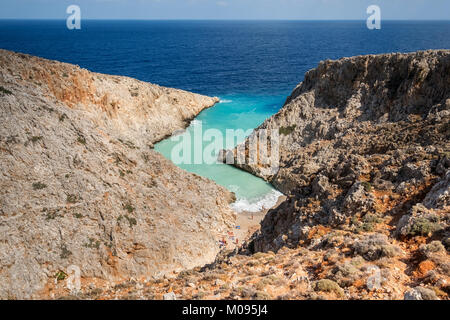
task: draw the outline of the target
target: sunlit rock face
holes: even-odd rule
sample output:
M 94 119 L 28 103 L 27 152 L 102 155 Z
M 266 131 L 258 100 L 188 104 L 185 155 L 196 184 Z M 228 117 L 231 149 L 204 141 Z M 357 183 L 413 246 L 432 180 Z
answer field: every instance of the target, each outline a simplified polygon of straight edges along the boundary
M 394 227 L 390 232 L 403 237 L 431 235 L 448 243 L 449 211 L 449 188 L 448 179 L 450 142 L 450 50 L 438 50 L 403 54 L 368 55 L 321 62 L 316 69 L 307 72 L 302 83 L 297 86 L 280 111 L 266 121 L 257 130 L 279 130 L 280 169 L 275 175 L 266 175 L 255 165 L 246 165 L 241 167 L 268 180 L 280 190 L 290 196 L 279 208 L 270 212 L 263 221 L 261 231 L 255 238 L 253 244 L 257 251 L 275 250 L 287 244 L 295 244 L 308 238 L 310 228 L 320 224 L 333 227 L 371 229 L 376 221 L 387 218 Z M 373 222 L 367 225 L 361 219 Z
M 1 168 L 0 193 L 0 298 L 33 298 L 48 294 L 46 284 L 55 280 L 55 275 L 73 265 L 80 268 L 82 280 L 96 278 L 108 281 L 159 277 L 175 270 L 182 270 L 212 262 L 219 250 L 218 244 L 219 234 L 226 232 L 233 226 L 235 215 L 228 207 L 234 196 L 210 181 L 181 170 L 152 149 L 153 144 L 183 128 L 202 110 L 216 104 L 217 99 L 137 81 L 130 78 L 93 73 L 76 66 L 11 52 L 0 50 L 0 164 Z

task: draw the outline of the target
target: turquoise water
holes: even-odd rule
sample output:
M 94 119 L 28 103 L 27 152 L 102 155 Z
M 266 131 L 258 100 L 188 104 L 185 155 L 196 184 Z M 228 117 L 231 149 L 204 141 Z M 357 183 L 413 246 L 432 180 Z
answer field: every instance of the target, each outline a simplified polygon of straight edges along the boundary
M 249 133 L 279 109 L 285 98 L 284 96 L 242 95 L 229 95 L 220 97 L 220 102 L 213 107 L 205 110 L 196 118 L 186 130 L 155 145 L 155 150 L 161 153 L 180 167 L 186 170 L 210 179 L 235 193 L 237 201 L 233 206 L 236 211 L 250 211 L 254 212 L 273 206 L 281 194 L 265 181 L 237 168 L 217 162 L 218 151 L 226 147 L 231 148 L 242 142 Z M 228 135 L 228 143 L 226 134 L 229 129 L 242 129 L 240 137 Z M 208 132 L 215 133 L 221 133 L 222 139 L 218 138 L 204 139 Z

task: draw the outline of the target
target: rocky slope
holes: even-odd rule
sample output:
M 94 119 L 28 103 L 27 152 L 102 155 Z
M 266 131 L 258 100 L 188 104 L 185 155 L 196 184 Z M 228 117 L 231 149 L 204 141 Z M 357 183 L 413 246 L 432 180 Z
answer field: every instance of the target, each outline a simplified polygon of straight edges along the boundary
M 448 299 L 450 292 L 450 239 L 450 50 L 365 56 L 321 62 L 317 68 L 309 71 L 278 113 L 269 119 L 259 129 L 276 129 L 280 135 L 280 170 L 274 175 L 266 175 L 267 170 L 258 165 L 246 165 L 241 167 L 265 178 L 287 194 L 287 200 L 268 213 L 261 224 L 261 228 L 239 252 L 231 252 L 218 257 L 214 263 L 205 267 L 172 275 L 158 281 L 120 283 L 113 287 L 94 287 L 76 298 L 132 298 L 255 299 Z
M 49 297 L 49 290 L 55 280 L 67 277 L 67 268 L 72 265 L 80 267 L 82 279 L 95 279 L 106 281 L 120 281 L 133 277 L 141 279 L 161 276 L 169 272 L 191 268 L 213 261 L 218 251 L 218 236 L 233 226 L 235 215 L 229 208 L 233 195 L 210 181 L 183 171 L 151 149 L 152 144 L 182 128 L 202 110 L 215 104 L 217 99 L 141 82 L 130 78 L 93 73 L 75 66 L 21 54 L 0 50 L 0 164 L 1 168 L 0 191 L 0 298 L 26 298 Z
M 349 224 L 356 228 L 360 227 L 361 219 L 381 220 L 390 218 L 392 227 L 391 234 L 400 237 L 423 235 L 432 234 L 447 243 L 449 234 L 449 183 L 450 121 L 450 51 L 429 51 L 409 54 L 394 54 L 348 58 L 335 61 L 326 61 L 307 73 L 304 80 L 287 100 L 285 106 L 258 129 L 277 129 L 280 134 L 280 169 L 274 176 L 260 175 L 291 196 L 279 209 L 271 212 L 262 224 L 262 232 L 255 240 L 256 250 L 275 250 L 291 241 L 295 243 L 307 237 L 310 227 L 320 224 L 338 228 Z M 419 220 L 426 225 L 427 230 L 418 230 L 413 220 Z M 257 165 L 246 165 L 248 169 L 257 174 L 261 172 Z
M 257 129 L 276 129 L 280 135 L 280 169 L 275 175 L 267 176 L 259 165 L 244 165 L 240 167 L 268 180 L 288 195 L 288 199 L 277 208 L 269 212 L 249 247 L 249 251 L 276 251 L 285 246 L 295 248 L 301 245 L 322 253 L 348 248 L 351 256 L 360 255 L 367 261 L 378 263 L 380 259 L 391 259 L 384 268 L 388 271 L 398 267 L 399 262 L 405 263 L 405 273 L 411 284 L 427 282 L 436 285 L 439 290 L 449 291 L 450 261 L 448 253 L 450 243 L 450 50 L 400 54 L 370 55 L 323 62 L 306 74 L 303 82 L 297 86 L 281 110 Z M 330 241 L 329 234 L 336 232 L 363 235 L 352 240 Z M 318 237 L 318 231 L 325 228 L 326 232 Z M 437 250 L 428 250 L 426 246 L 431 246 Z

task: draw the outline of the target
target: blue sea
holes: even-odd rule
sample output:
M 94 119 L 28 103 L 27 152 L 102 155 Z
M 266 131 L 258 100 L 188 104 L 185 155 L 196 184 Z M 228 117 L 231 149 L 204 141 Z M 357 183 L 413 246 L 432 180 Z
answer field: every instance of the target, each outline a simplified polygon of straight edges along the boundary
M 75 64 L 96 72 L 128 76 L 165 86 L 174 87 L 212 96 L 218 96 L 222 101 L 214 107 L 202 112 L 184 134 L 190 134 L 200 122 L 204 128 L 215 128 L 223 132 L 227 129 L 253 129 L 279 110 L 294 87 L 303 80 L 304 73 L 317 65 L 319 61 L 354 55 L 450 48 L 450 21 L 383 21 L 381 30 L 368 30 L 365 21 L 129 21 L 82 21 L 82 30 L 68 30 L 64 21 L 36 21 L 0 20 L 0 48 L 21 52 Z M 209 178 L 236 193 L 238 200 L 234 206 L 237 211 L 247 210 L 256 211 L 274 204 L 279 194 L 266 182 L 232 167 L 220 164 L 179 165 L 183 168 Z M 170 159 L 175 142 L 168 139 L 156 145 L 155 149 Z

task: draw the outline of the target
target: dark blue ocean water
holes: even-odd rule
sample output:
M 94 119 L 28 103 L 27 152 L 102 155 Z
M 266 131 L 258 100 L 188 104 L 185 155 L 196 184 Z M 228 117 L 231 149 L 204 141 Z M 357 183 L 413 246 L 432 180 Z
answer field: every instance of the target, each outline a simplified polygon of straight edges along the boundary
M 207 127 L 221 130 L 254 128 L 279 109 L 290 92 L 303 78 L 304 73 L 317 65 L 320 60 L 335 59 L 346 56 L 392 52 L 406 52 L 428 49 L 450 48 L 450 22 L 405 22 L 383 21 L 381 30 L 367 30 L 365 21 L 324 22 L 268 21 L 83 21 L 81 30 L 68 30 L 64 21 L 0 21 L 0 48 L 12 50 L 75 64 L 96 72 L 129 76 L 145 81 L 219 97 L 224 102 L 201 113 L 198 118 Z M 237 206 L 241 209 L 260 209 L 262 203 L 270 204 L 275 200 L 271 186 L 241 171 L 223 165 L 205 166 L 179 166 L 210 178 L 236 192 L 240 201 Z M 170 159 L 174 142 L 167 139 L 155 148 Z
M 287 95 L 294 86 L 302 80 L 304 72 L 315 66 L 320 60 L 355 55 L 399 51 L 404 52 L 425 49 L 450 48 L 450 22 L 383 22 L 381 30 L 368 30 L 364 21 L 336 22 L 254 21 L 82 21 L 82 30 L 68 30 L 64 21 L 0 21 L 0 47 L 75 64 L 97 72 L 130 76 L 142 80 L 212 95 L 241 93 L 276 94 Z

